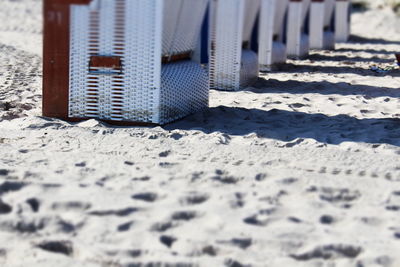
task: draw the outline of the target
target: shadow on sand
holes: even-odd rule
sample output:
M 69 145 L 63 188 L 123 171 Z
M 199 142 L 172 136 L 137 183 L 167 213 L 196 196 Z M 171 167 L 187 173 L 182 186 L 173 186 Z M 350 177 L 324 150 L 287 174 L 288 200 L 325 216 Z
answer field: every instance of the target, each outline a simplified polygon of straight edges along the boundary
M 377 73 L 369 69 L 364 69 L 355 67 L 333 66 L 313 66 L 301 64 L 297 64 L 287 63 L 279 66 L 278 72 L 295 73 L 315 73 L 338 74 L 354 74 L 362 76 L 372 76 L 381 77 L 385 76 L 400 77 L 400 70 L 398 69 L 393 70 L 382 73 Z M 349 57 L 349 59 L 344 61 L 343 63 L 349 65 L 354 65 Z
M 334 55 L 334 56 L 325 55 L 319 54 L 318 52 L 316 53 L 310 54 L 307 58 L 311 60 L 324 61 L 328 61 L 343 62 L 348 64 L 352 64 L 357 62 L 372 63 L 382 64 L 383 63 L 389 64 L 395 62 L 395 57 L 393 53 L 393 59 L 384 59 L 377 56 L 374 56 L 370 58 L 360 57 L 351 57 Z
M 185 130 L 197 129 L 207 133 L 220 132 L 232 135 L 244 136 L 255 132 L 259 137 L 270 138 L 287 142 L 300 138 L 310 138 L 323 143 L 336 145 L 346 141 L 357 142 L 361 142 L 373 144 L 388 144 L 396 146 L 400 146 L 400 119 L 359 119 L 345 115 L 329 116 L 322 114 L 312 114 L 274 109 L 267 111 L 256 109 L 237 108 L 233 107 L 219 106 L 188 117 L 187 118 L 164 127 L 167 131 L 176 129 Z
M 400 45 L 400 41 L 391 40 L 387 40 L 380 38 L 371 38 L 363 37 L 356 35 L 351 35 L 350 40 L 348 40 L 352 43 L 371 44 L 391 45 Z
M 393 55 L 400 52 L 400 48 L 399 51 L 390 51 L 382 49 L 366 49 L 344 48 L 338 48 L 334 50 L 338 52 L 349 52 L 358 53 L 363 52 L 372 54 L 383 55 Z
M 337 94 L 345 96 L 360 95 L 366 98 L 389 97 L 400 98 L 400 89 L 381 87 L 377 87 L 365 85 L 352 85 L 344 82 L 340 83 L 332 83 L 327 81 L 315 82 L 305 82 L 293 80 L 281 81 L 274 79 L 267 79 L 259 78 L 256 84 L 251 88 L 245 89 L 255 93 L 261 93 L 265 94 L 272 93 L 274 94 L 279 93 L 302 94 L 307 94 L 311 93 L 325 95 Z

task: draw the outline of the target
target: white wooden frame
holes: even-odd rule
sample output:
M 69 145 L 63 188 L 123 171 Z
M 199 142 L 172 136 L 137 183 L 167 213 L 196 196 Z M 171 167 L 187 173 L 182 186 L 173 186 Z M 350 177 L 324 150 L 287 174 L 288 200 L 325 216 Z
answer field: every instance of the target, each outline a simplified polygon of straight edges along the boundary
M 285 24 L 286 24 L 289 0 L 262 0 L 261 5 L 259 31 L 259 61 L 260 71 L 265 72 L 270 71 L 273 67 L 273 65 L 286 62 L 287 56 L 286 47 Z
M 211 2 L 210 20 L 210 36 L 211 44 L 209 64 L 210 86 L 211 89 L 234 91 L 249 86 L 258 78 L 259 71 L 258 66 L 258 55 L 250 49 L 251 38 L 260 4 L 260 0 L 219 0 Z
M 336 2 L 335 23 L 335 38 L 336 42 L 347 42 L 349 38 L 351 31 L 351 13 L 350 15 L 351 8 L 350 4 L 351 6 L 350 0 L 337 0 Z
M 309 12 L 311 0 L 307 0 L 295 1 L 291 0 L 289 4 L 289 8 L 287 30 L 287 53 L 288 57 L 293 58 L 301 58 L 307 56 L 309 52 L 309 36 L 306 30 L 308 19 Z
M 326 0 L 322 1 L 314 1 L 311 3 L 310 16 L 310 49 L 334 49 L 335 45 L 335 38 L 333 21 L 333 17 L 335 13 L 335 4 L 336 0 Z

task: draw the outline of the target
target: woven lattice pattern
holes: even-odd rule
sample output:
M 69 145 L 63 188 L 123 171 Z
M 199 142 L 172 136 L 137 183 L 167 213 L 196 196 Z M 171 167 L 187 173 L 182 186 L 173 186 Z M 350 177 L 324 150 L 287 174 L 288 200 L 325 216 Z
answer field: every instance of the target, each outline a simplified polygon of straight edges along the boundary
M 71 24 L 70 28 L 71 32 L 71 39 L 70 48 L 71 52 L 70 63 L 70 81 L 69 104 L 69 116 L 74 117 L 86 117 L 91 115 L 92 108 L 97 113 L 97 104 L 90 107 L 87 104 L 87 97 L 98 97 L 97 93 L 93 92 L 93 95 L 87 89 L 87 83 L 91 83 L 90 82 L 87 76 L 87 63 L 90 58 L 88 42 L 89 44 L 89 18 L 90 20 L 89 10 L 75 6 L 73 5 L 71 15 Z M 97 91 L 97 85 L 93 91 Z
M 200 65 L 190 61 L 184 63 L 169 64 L 161 67 L 162 50 L 168 51 L 167 55 L 193 51 L 197 43 L 208 0 L 186 0 L 181 3 L 164 0 L 145 1 L 141 0 L 93 0 L 90 5 L 71 5 L 71 26 L 70 83 L 69 116 L 83 118 L 89 117 L 109 120 L 160 123 L 165 123 L 198 110 L 208 105 L 208 79 Z M 118 62 L 118 67 L 106 64 L 108 58 Z M 97 63 L 92 65 L 92 58 L 97 59 Z M 177 18 L 171 22 L 166 18 Z
M 164 124 L 183 117 L 188 114 L 196 112 L 208 106 L 209 92 L 209 81 L 207 73 L 200 65 L 192 61 L 187 60 L 179 62 L 166 64 L 162 65 L 161 108 L 161 119 L 160 123 Z
M 70 67 L 71 71 L 70 86 L 70 117 L 93 117 L 103 119 L 151 122 L 157 119 L 157 93 L 160 88 L 161 58 L 160 46 L 148 44 L 161 43 L 161 23 L 156 20 L 160 12 L 160 1 L 156 4 L 147 1 L 133 0 L 128 1 L 122 0 L 109 1 L 105 0 L 93 1 L 90 6 L 78 5 L 72 6 L 71 35 L 71 62 Z M 123 75 L 120 70 L 98 68 L 92 68 L 88 72 L 88 64 L 90 57 L 95 55 L 110 56 L 120 56 L 123 67 Z
M 257 56 L 253 66 L 249 65 L 251 61 L 244 63 L 242 61 L 242 51 L 243 41 L 249 41 L 253 29 L 257 14 L 260 8 L 260 2 L 256 0 L 245 1 L 241 0 L 220 0 L 213 3 L 213 9 L 211 37 L 212 48 L 210 60 L 210 84 L 211 88 L 219 90 L 239 90 L 242 84 L 248 84 L 249 75 L 253 74 L 258 78 L 258 70 L 256 74 L 253 70 L 258 68 L 258 63 Z
M 205 13 L 208 2 L 208 0 L 164 0 L 164 7 L 163 38 L 163 48 L 162 52 L 164 56 L 169 55 L 181 54 L 182 53 L 194 51 L 196 47 L 199 36 L 199 33 Z
M 242 64 L 240 75 L 240 87 L 245 87 L 249 86 L 255 82 L 257 80 L 259 72 L 258 63 L 258 55 L 254 52 L 246 49 L 242 51 L 242 55 L 241 66 Z
M 213 13 L 214 11 L 213 17 L 211 35 L 212 50 L 210 60 L 210 85 L 212 89 L 227 90 L 237 90 L 240 86 L 240 78 L 241 60 L 242 42 L 243 38 L 242 32 L 244 21 L 244 1 L 240 0 L 221 0 L 213 3 Z

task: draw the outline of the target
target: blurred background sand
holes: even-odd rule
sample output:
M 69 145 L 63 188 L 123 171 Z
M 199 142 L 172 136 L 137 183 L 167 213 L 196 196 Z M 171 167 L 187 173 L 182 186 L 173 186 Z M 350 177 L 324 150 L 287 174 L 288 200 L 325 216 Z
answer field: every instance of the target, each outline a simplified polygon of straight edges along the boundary
M 352 18 L 353 35 L 349 43 L 337 45 L 336 51 L 313 51 L 308 59 L 289 62 L 278 71 L 262 76 L 254 87 L 236 92 L 211 91 L 211 106 L 209 110 L 164 127 L 146 128 L 126 128 L 112 127 L 94 120 L 75 124 L 41 117 L 41 0 L 0 0 L 0 266 L 245 266 L 400 266 L 400 70 L 377 73 L 371 70 L 372 65 L 383 68 L 394 65 L 394 52 L 400 52 L 400 21 L 394 10 L 396 1 L 362 1 Z

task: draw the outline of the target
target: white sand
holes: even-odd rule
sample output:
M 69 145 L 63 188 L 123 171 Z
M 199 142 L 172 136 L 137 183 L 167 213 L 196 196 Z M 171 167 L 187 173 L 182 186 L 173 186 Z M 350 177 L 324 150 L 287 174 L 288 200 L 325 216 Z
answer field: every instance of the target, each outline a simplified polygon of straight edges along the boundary
M 355 36 L 351 43 L 337 45 L 338 51 L 314 51 L 308 60 L 292 61 L 280 71 L 264 76 L 255 87 L 238 92 L 211 92 L 211 109 L 165 127 L 147 128 L 114 128 L 92 120 L 76 124 L 40 117 L 41 85 L 41 25 L 40 0 L 0 0 L 0 266 L 176 266 L 357 266 L 400 266 L 400 70 L 379 74 L 369 71 L 370 65 L 388 66 L 394 59 L 392 53 L 400 50 L 400 33 L 393 28 L 400 23 L 389 10 L 375 10 L 352 16 Z

